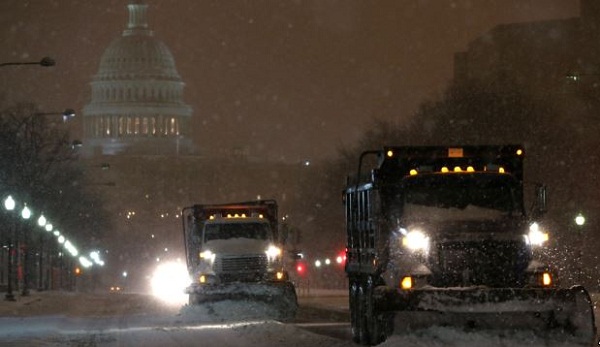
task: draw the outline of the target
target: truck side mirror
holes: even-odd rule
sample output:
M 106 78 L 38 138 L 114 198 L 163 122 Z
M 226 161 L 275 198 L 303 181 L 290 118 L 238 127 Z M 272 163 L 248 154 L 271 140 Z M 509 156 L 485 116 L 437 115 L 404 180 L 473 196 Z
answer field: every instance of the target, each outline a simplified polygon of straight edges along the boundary
M 538 184 L 537 186 L 536 184 L 536 196 L 537 200 L 536 202 L 535 213 L 539 215 L 543 215 L 547 210 L 547 209 L 546 186 L 542 184 Z

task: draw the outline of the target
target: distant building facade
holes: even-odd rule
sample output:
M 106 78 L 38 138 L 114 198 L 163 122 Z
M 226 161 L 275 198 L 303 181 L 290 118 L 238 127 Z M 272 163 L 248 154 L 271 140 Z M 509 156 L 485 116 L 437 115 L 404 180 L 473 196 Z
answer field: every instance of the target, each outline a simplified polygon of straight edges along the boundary
M 558 20 L 505 24 L 499 25 L 470 43 L 467 50 L 455 54 L 454 82 L 458 84 L 472 82 L 487 86 L 502 88 L 503 83 L 508 82 L 522 90 L 537 96 L 560 93 L 591 91 L 599 88 L 600 74 L 600 0 L 580 0 L 580 17 Z
M 191 107 L 183 102 L 183 92 L 184 84 L 176 69 L 174 58 L 166 45 L 154 37 L 153 31 L 148 28 L 146 12 L 148 5 L 138 2 L 128 4 L 129 16 L 128 24 L 121 37 L 114 40 L 105 51 L 101 59 L 98 72 L 91 82 L 92 93 L 91 100 L 83 109 L 84 136 L 83 153 L 88 156 L 95 155 L 135 154 L 152 155 L 172 155 L 193 153 L 193 143 L 190 132 L 192 111 Z
M 563 283 L 583 283 L 593 291 L 599 288 L 597 279 L 599 275 L 597 253 L 600 241 L 597 237 L 600 227 L 600 203 L 597 192 L 600 187 L 597 173 L 600 168 L 600 137 L 600 54 L 600 0 L 580 0 L 580 17 L 565 19 L 499 25 L 471 42 L 466 51 L 455 54 L 454 84 L 459 87 L 467 85 L 501 94 L 513 91 L 527 95 L 543 113 L 543 118 L 537 118 L 533 127 L 534 131 L 521 140 L 530 145 L 528 162 L 537 164 L 529 166 L 530 172 L 538 169 L 539 179 L 547 185 L 550 196 L 545 221 L 550 227 L 551 234 L 561 245 L 560 250 L 552 250 L 552 262 L 561 267 Z M 585 214 L 586 221 L 585 229 L 574 225 L 573 218 L 579 213 Z M 553 138 L 544 138 L 538 135 L 552 128 Z

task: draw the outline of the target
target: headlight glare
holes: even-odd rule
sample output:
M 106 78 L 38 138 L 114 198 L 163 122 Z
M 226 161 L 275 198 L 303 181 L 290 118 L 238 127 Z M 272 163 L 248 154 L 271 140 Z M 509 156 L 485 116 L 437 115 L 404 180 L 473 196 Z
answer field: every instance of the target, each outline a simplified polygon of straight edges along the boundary
M 270 259 L 274 259 L 280 256 L 282 252 L 280 248 L 273 245 L 270 245 L 266 251 L 267 257 Z
M 213 254 L 210 250 L 201 251 L 199 255 L 201 259 L 207 260 L 214 261 L 215 256 L 214 252 Z
M 404 246 L 414 251 L 422 250 L 423 251 L 428 251 L 429 247 L 429 237 L 422 232 L 417 230 L 412 230 L 414 231 L 410 231 L 403 237 L 402 242 Z
M 542 245 L 549 240 L 549 236 L 548 233 L 542 231 L 537 223 L 532 223 L 529 228 L 529 232 L 526 239 L 530 245 L 536 246 L 540 246 Z

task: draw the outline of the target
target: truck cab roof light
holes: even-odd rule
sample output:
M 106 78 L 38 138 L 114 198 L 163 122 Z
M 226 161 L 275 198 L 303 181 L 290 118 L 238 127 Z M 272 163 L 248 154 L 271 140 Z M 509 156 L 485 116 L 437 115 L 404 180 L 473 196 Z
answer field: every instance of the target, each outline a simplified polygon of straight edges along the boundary
M 415 169 L 411 169 L 409 173 L 411 176 L 417 175 L 418 173 L 419 172 Z
M 462 171 L 461 167 L 457 166 L 455 166 L 453 171 L 456 172 L 462 172 Z
M 552 285 L 552 277 L 550 273 L 546 272 L 544 272 L 541 279 L 542 281 L 542 285 L 544 286 L 548 286 Z
M 448 173 L 449 171 L 449 169 L 448 168 L 444 166 L 444 167 L 441 168 L 440 172 L 444 173 Z
M 412 289 L 413 285 L 413 282 L 412 277 L 408 276 L 404 276 L 401 281 L 400 286 L 402 289 L 407 290 Z
M 468 166 L 466 171 L 469 172 L 475 172 L 475 170 L 473 166 Z

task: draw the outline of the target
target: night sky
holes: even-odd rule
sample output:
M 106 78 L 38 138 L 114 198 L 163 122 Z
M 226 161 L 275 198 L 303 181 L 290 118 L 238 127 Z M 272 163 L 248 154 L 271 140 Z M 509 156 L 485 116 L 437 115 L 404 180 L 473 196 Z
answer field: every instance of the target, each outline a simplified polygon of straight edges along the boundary
M 400 121 L 409 118 L 422 101 L 436 97 L 452 77 L 453 53 L 466 49 L 469 42 L 498 24 L 505 23 L 575 17 L 579 15 L 579 0 L 392 0 L 362 1 L 342 0 L 244 1 L 214 0 L 147 0 L 150 27 L 173 53 L 178 71 L 186 84 L 184 100 L 194 108 L 194 129 L 198 143 L 207 154 L 220 148 L 248 148 L 252 156 L 290 161 L 322 158 L 335 154 L 340 147 L 351 145 L 361 134 L 367 124 L 377 118 Z M 127 22 L 126 0 L 34 0 L 3 0 L 0 4 L 0 33 L 3 44 L 0 62 L 38 60 L 45 56 L 52 56 L 58 64 L 50 69 L 34 66 L 3 67 L 0 82 L 0 94 L 4 95 L 3 108 L 17 101 L 35 102 L 44 113 L 72 108 L 79 112 L 90 99 L 91 89 L 88 83 L 97 71 L 101 55 L 113 39 L 120 36 Z M 70 124 L 76 138 L 81 132 L 81 120 Z

